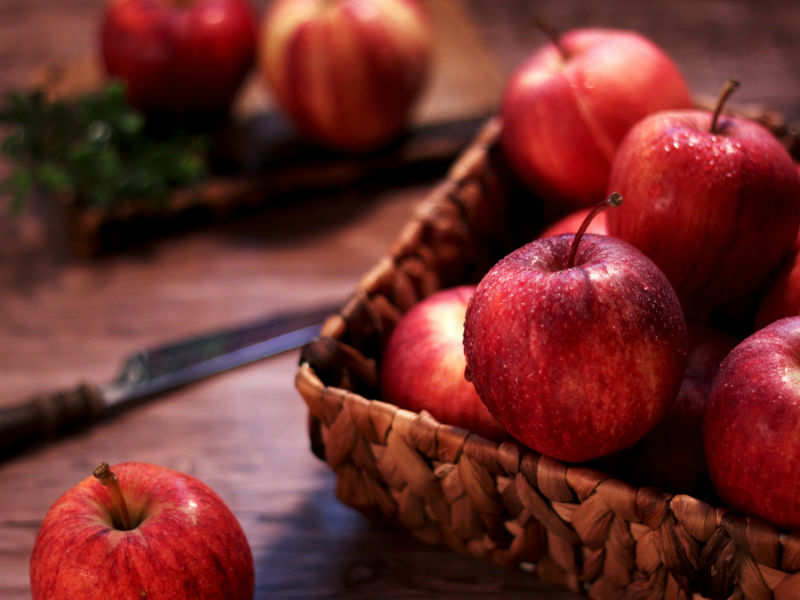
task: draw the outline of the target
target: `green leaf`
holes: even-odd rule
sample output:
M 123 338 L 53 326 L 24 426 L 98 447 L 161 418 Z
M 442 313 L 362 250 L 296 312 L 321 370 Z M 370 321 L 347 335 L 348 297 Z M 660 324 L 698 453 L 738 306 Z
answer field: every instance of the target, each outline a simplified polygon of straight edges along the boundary
M 11 173 L 7 179 L 3 181 L 3 193 L 11 197 L 10 204 L 10 209 L 12 213 L 18 213 L 33 190 L 33 177 L 29 169 L 17 168 Z
M 2 142 L 2 153 L 12 158 L 21 157 L 25 154 L 28 148 L 28 139 L 24 129 L 19 129 L 9 134 Z
M 138 134 L 142 129 L 144 125 L 144 117 L 138 113 L 131 111 L 125 111 L 119 115 L 115 124 L 117 129 L 123 134 L 127 136 L 132 136 Z
M 120 158 L 114 149 L 109 147 L 100 150 L 94 156 L 94 165 L 96 177 L 101 180 L 111 180 L 118 176 L 122 169 Z
M 37 166 L 34 173 L 35 180 L 41 185 L 43 190 L 55 192 L 64 192 L 72 189 L 72 181 L 68 172 L 56 163 L 44 163 Z
M 209 135 L 188 136 L 175 132 L 160 132 L 157 138 L 148 129 L 145 117 L 127 104 L 124 84 L 113 82 L 101 90 L 69 101 L 47 102 L 42 93 L 10 93 L 0 108 L 0 121 L 10 125 L 9 133 L 0 146 L 0 152 L 9 157 L 16 170 L 0 187 L 0 192 L 10 196 L 17 207 L 31 191 L 34 180 L 46 192 L 73 190 L 78 201 L 90 205 L 107 206 L 117 202 L 133 199 L 162 201 L 173 187 L 192 183 L 206 176 Z
M 184 155 L 178 160 L 175 178 L 178 183 L 190 183 L 198 179 L 205 174 L 205 164 L 201 157 L 194 155 Z
M 104 93 L 105 99 L 110 105 L 123 107 L 126 106 L 126 86 L 123 80 L 115 80 L 106 86 Z

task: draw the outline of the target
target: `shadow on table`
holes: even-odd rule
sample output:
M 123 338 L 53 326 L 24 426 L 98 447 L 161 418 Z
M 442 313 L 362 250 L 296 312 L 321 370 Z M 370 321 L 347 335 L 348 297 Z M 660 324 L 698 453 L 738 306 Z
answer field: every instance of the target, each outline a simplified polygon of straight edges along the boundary
M 577 598 L 574 594 L 548 587 L 529 574 L 456 554 L 447 548 L 430 546 L 418 541 L 406 531 L 370 522 L 358 512 L 339 503 L 334 496 L 334 475 L 318 478 L 329 481 L 329 487 L 315 490 L 284 520 L 270 525 L 282 527 L 287 532 L 276 542 L 259 552 L 256 547 L 256 598 L 339 598 L 356 599 L 393 598 L 426 598 L 461 599 L 465 598 L 500 599 L 516 598 L 562 600 Z M 261 515 L 260 521 L 270 521 L 269 517 Z
M 284 195 L 267 204 L 256 207 L 245 207 L 220 215 L 201 209 L 187 212 L 178 217 L 157 222 L 132 221 L 104 231 L 105 245 L 104 252 L 89 258 L 79 256 L 73 251 L 63 215 L 59 216 L 46 199 L 40 198 L 22 214 L 14 215 L 0 213 L 0 258 L 4 267 L 0 271 L 0 284 L 24 294 L 29 293 L 42 283 L 53 279 L 70 266 L 82 264 L 102 268 L 119 260 L 148 262 L 155 259 L 160 249 L 190 237 L 199 235 L 216 237 L 228 244 L 257 248 L 297 244 L 336 230 L 361 217 L 376 206 L 379 200 L 379 189 L 363 185 L 356 189 L 327 193 Z
M 288 243 L 295 244 L 336 230 L 360 218 L 369 211 L 374 209 L 379 202 L 382 189 L 377 186 L 363 185 L 353 189 L 309 195 L 293 194 L 277 198 L 268 206 L 248 211 L 244 210 L 214 229 L 234 244 L 259 247 L 282 245 Z

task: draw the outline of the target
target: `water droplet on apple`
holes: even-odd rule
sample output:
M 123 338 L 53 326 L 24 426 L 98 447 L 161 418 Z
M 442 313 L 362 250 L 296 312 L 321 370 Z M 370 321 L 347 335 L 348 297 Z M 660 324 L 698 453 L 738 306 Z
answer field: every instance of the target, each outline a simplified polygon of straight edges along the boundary
M 741 147 L 739 143 L 735 143 L 730 143 L 726 144 L 724 149 L 726 154 L 731 155 L 737 152 L 740 148 Z

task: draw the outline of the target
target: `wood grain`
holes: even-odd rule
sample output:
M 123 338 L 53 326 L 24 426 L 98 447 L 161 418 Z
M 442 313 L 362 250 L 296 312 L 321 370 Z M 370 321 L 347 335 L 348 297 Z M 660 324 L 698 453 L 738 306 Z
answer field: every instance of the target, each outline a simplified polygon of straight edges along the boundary
M 333 475 L 310 453 L 305 428 L 305 408 L 292 384 L 298 354 L 289 353 L 185 389 L 142 406 L 96 428 L 0 463 L 0 597 L 11 600 L 29 598 L 27 564 L 38 525 L 51 503 L 101 461 L 144 460 L 194 473 L 217 490 L 241 520 L 255 553 L 257 598 L 568 598 L 572 595 L 542 587 L 529 574 L 499 568 L 418 543 L 401 531 L 381 529 L 335 501 Z M 331 195 L 314 195 L 250 215 L 183 232 L 101 260 L 81 261 L 70 257 L 58 232 L 58 215 L 42 200 L 19 219 L 0 214 L 0 404 L 10 404 L 36 392 L 72 386 L 81 380 L 103 381 L 111 377 L 120 358 L 136 348 L 264 315 L 272 310 L 301 307 L 345 297 L 385 250 L 430 183 L 387 192 L 361 187 Z M 695 91 L 714 94 L 723 80 L 734 74 L 743 81 L 739 100 L 767 103 L 795 118 L 800 117 L 799 24 L 796 2 L 719 2 L 710 0 L 645 3 L 544 1 L 536 4 L 551 21 L 632 26 L 651 36 L 676 57 Z M 55 56 L 75 60 L 91 55 L 101 0 L 4 0 L 0 5 L 0 92 L 25 84 L 34 68 Z M 528 2 L 447 2 L 447 11 L 466 6 L 493 52 L 499 73 L 506 74 L 541 38 L 530 28 Z M 425 100 L 430 112 L 456 113 L 468 98 L 498 98 L 503 77 L 482 77 L 466 59 L 441 68 L 449 70 Z M 469 22 L 452 19 L 454 28 Z

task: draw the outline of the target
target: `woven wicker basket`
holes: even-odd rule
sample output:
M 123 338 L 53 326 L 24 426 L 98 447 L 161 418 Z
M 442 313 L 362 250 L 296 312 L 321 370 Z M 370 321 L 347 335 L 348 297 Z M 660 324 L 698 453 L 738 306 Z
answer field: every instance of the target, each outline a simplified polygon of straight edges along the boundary
M 425 542 L 445 544 L 457 552 L 535 571 L 540 579 L 597 598 L 707 598 L 800 599 L 800 535 L 783 533 L 765 522 L 710 505 L 688 495 L 673 495 L 651 488 L 638 488 L 583 466 L 569 466 L 512 442 L 494 443 L 458 428 L 438 423 L 428 413 L 413 413 L 378 400 L 378 372 L 382 348 L 396 321 L 415 303 L 442 287 L 477 281 L 502 255 L 534 237 L 540 225 L 535 199 L 519 193 L 496 142 L 502 124 L 496 119 L 489 121 L 446 177 L 420 205 L 387 254 L 361 281 L 351 300 L 325 323 L 321 337 L 304 348 L 295 382 L 309 409 L 309 431 L 313 451 L 337 473 L 337 498 L 366 514 L 391 519 Z M 769 126 L 797 157 L 800 153 L 798 138 L 777 115 L 753 110 L 743 112 Z

